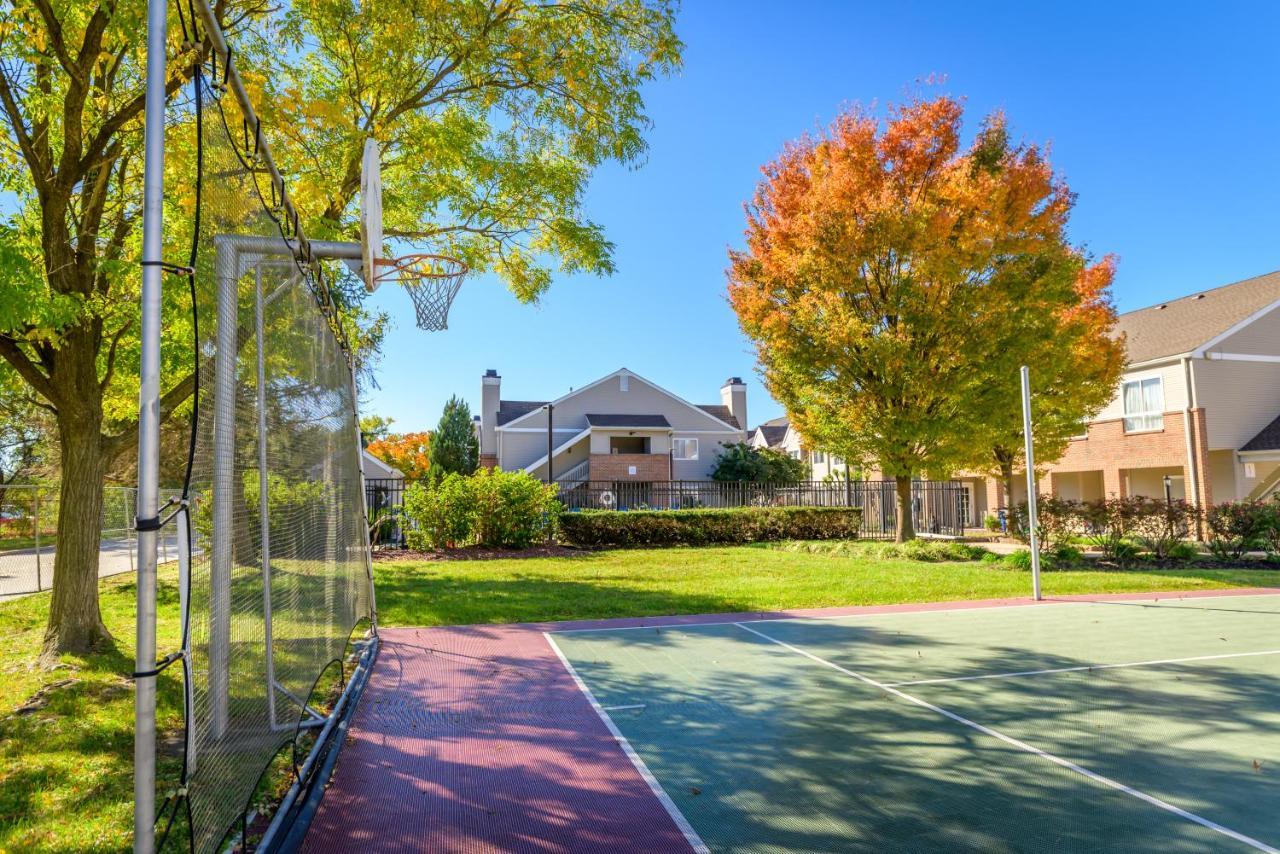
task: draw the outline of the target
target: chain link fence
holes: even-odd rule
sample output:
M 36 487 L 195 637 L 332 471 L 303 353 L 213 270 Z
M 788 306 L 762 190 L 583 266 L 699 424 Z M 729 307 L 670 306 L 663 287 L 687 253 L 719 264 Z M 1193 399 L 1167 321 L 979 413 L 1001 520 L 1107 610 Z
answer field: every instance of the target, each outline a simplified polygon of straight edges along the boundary
M 59 484 L 13 484 L 0 487 L 0 599 L 43 591 L 51 589 L 57 543 L 57 527 L 60 499 Z M 134 571 L 136 567 L 136 533 L 133 528 L 136 505 L 136 489 L 132 487 L 108 486 L 104 490 L 98 572 L 103 578 Z M 161 539 L 161 562 L 177 559 L 176 538 L 171 534 Z M 162 495 L 162 501 L 177 492 Z

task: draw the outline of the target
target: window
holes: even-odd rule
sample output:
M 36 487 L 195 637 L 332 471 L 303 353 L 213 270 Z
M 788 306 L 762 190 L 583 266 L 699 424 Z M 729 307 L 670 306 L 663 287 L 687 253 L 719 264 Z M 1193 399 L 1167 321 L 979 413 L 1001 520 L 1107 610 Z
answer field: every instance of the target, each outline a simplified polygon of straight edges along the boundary
M 797 450 L 793 450 L 789 452 L 789 456 L 794 459 L 798 460 L 802 458 L 801 451 Z
M 1130 432 L 1162 429 L 1164 404 L 1162 382 L 1159 376 L 1123 383 L 1124 430 Z
M 814 451 L 812 454 L 812 464 L 819 465 L 825 464 L 826 460 L 825 452 L 820 451 Z
M 698 459 L 699 451 L 699 440 L 695 438 L 675 438 L 673 441 L 673 457 L 677 460 L 694 460 Z

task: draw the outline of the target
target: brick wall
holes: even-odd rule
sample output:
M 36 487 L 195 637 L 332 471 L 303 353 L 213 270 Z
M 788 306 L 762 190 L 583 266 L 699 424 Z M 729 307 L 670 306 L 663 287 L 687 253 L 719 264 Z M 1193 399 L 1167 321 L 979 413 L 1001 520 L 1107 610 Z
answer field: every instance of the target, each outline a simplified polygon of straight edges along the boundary
M 590 459 L 589 476 L 592 483 L 606 485 L 618 481 L 654 482 L 671 480 L 670 456 L 666 454 L 591 454 Z M 630 466 L 635 466 L 635 474 L 629 474 Z
M 1186 470 L 1187 450 L 1183 411 L 1176 410 L 1164 413 L 1162 430 L 1128 434 L 1124 432 L 1123 418 L 1090 423 L 1087 439 L 1070 442 L 1063 456 L 1053 464 L 1045 466 L 1048 472 L 1102 471 L 1106 495 L 1124 495 L 1122 471 L 1130 469 L 1173 467 Z M 1205 414 L 1202 408 L 1193 411 L 1192 430 L 1200 487 L 1200 500 L 1204 505 L 1210 502 L 1212 491 L 1208 476 L 1208 453 L 1205 428 Z
M 479 460 L 479 468 L 488 469 L 497 468 L 498 462 L 496 455 L 488 454 L 481 454 Z

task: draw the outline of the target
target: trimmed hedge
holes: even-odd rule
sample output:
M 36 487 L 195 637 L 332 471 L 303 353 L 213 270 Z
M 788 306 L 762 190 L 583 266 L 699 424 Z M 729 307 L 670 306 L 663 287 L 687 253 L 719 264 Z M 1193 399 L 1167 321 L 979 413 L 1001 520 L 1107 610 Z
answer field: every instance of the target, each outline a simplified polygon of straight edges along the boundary
M 613 546 L 742 544 L 787 539 L 852 539 L 858 536 L 861 520 L 861 508 L 743 507 L 739 508 L 641 511 L 592 510 L 563 513 L 560 518 L 561 539 L 571 544 L 584 547 Z

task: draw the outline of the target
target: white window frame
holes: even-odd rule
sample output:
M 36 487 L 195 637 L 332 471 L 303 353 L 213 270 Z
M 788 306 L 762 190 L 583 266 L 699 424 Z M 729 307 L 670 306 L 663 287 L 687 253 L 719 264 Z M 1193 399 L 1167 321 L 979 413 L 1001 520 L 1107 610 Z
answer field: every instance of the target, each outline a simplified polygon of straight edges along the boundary
M 1132 433 L 1153 432 L 1163 430 L 1164 401 L 1163 380 L 1162 376 L 1149 376 L 1126 381 L 1121 385 L 1121 398 L 1124 432 L 1127 434 Z M 1133 411 L 1129 409 L 1129 389 L 1135 385 L 1138 389 L 1138 396 L 1142 409 Z M 1155 408 L 1148 408 L 1148 388 L 1156 388 L 1158 396 Z
M 817 465 L 826 465 L 826 455 L 824 451 L 816 450 L 812 452 L 812 464 Z
M 680 461 L 696 460 L 699 459 L 699 439 L 690 437 L 676 437 L 672 439 L 672 453 L 673 459 Z M 681 443 L 692 443 L 692 454 L 684 456 L 680 455 L 679 450 Z

